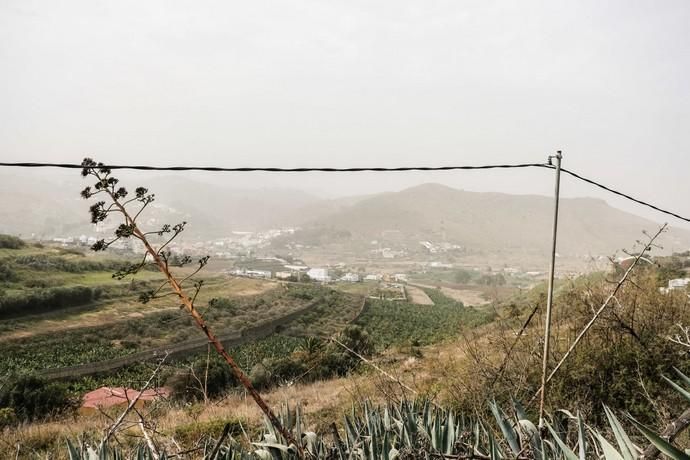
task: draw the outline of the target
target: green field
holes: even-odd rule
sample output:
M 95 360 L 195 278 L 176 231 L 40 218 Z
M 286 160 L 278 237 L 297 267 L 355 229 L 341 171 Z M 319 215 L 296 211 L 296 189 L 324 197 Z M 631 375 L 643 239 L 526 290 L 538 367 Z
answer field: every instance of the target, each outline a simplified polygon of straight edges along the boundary
M 170 297 L 141 304 L 138 299 L 140 291 L 157 287 L 161 277 L 156 271 L 143 271 L 134 278 L 120 281 L 111 276 L 128 261 L 124 256 L 106 257 L 58 248 L 26 245 L 18 249 L 0 249 L 1 272 L 0 287 L 0 312 L 0 342 L 4 352 L 0 357 L 0 375 L 40 373 L 45 370 L 98 362 L 126 356 L 143 351 L 187 343 L 202 336 L 188 314 Z M 290 315 L 290 321 L 276 325 L 274 334 L 230 348 L 230 352 L 247 372 L 259 363 L 268 362 L 280 366 L 280 360 L 291 360 L 306 335 L 326 339 L 338 334 L 352 321 L 367 331 L 377 348 L 413 343 L 428 344 L 457 335 L 461 328 L 482 323 L 490 319 L 490 315 L 463 305 L 432 289 L 427 291 L 436 304 L 430 308 L 402 302 L 370 300 L 364 305 L 364 296 L 376 287 L 366 283 L 338 284 L 332 288 L 310 283 L 279 283 L 268 281 L 224 277 L 209 271 L 195 305 L 218 336 L 238 335 L 249 329 Z M 151 364 L 139 363 L 110 371 L 105 375 L 83 377 L 71 383 L 76 391 L 102 384 L 130 384 L 149 375 Z M 205 352 L 197 350 L 170 363 L 169 373 L 192 362 Z
M 384 349 L 394 345 L 403 345 L 416 344 L 423 345 L 438 342 L 451 337 L 457 336 L 463 328 L 472 327 L 488 322 L 493 318 L 492 314 L 485 311 L 471 307 L 466 307 L 461 303 L 446 296 L 436 289 L 425 289 L 425 291 L 434 302 L 434 306 L 425 306 L 399 301 L 392 301 L 368 299 L 364 313 L 359 317 L 356 323 L 368 331 L 379 349 Z

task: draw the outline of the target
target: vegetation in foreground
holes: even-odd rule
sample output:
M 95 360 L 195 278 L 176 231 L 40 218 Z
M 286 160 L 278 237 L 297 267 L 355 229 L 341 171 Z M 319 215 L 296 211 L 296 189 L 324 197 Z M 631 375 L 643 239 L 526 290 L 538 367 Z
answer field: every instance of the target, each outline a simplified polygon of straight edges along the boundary
M 581 460 L 596 458 L 607 460 L 650 458 L 661 453 L 673 460 L 690 459 L 690 449 L 684 451 L 628 414 L 624 416 L 626 422 L 634 427 L 635 432 L 627 432 L 614 412 L 607 407 L 602 407 L 607 420 L 606 433 L 587 425 L 580 414 L 574 415 L 567 411 L 557 411 L 546 420 L 542 429 L 538 428 L 519 403 L 513 402 L 508 412 L 494 402 L 486 402 L 494 419 L 489 420 L 457 413 L 426 400 L 397 403 L 391 401 L 383 407 L 373 407 L 366 401 L 356 410 L 345 416 L 339 430 L 333 423 L 329 434 L 306 431 L 300 406 L 293 410 L 285 404 L 280 415 L 281 422 L 301 444 L 304 456 L 267 422 L 260 441 L 252 443 L 237 423 L 227 423 L 219 439 L 206 441 L 193 456 L 210 460 L 259 459 L 285 460 L 302 458 L 325 459 L 397 460 L 443 458 L 498 460 L 502 459 Z M 77 447 L 68 440 L 67 447 L 70 459 L 115 458 L 122 453 L 117 449 L 110 450 L 105 444 L 91 447 L 85 441 Z M 157 445 L 153 442 L 138 445 L 128 454 L 137 458 L 167 458 L 162 441 Z M 678 384 L 669 378 L 667 383 L 685 399 L 685 407 L 690 407 L 690 378 L 677 371 Z
M 334 344 L 311 339 L 277 357 L 260 359 L 250 370 L 251 387 L 266 388 L 276 384 L 289 385 L 305 377 L 319 379 L 349 374 L 359 362 L 359 355 L 369 357 L 376 344 L 381 351 L 393 345 L 432 343 L 462 333 L 466 344 L 466 358 L 461 368 L 448 362 L 446 380 L 436 381 L 434 390 L 420 392 L 398 381 L 400 388 L 434 397 L 445 393 L 445 401 L 412 405 L 392 406 L 396 393 L 388 388 L 386 408 L 376 411 L 365 405 L 359 428 L 355 416 L 344 421 L 345 443 L 335 431 L 333 443 L 327 444 L 314 432 L 304 433 L 289 413 L 280 423 L 272 423 L 260 442 L 246 445 L 214 443 L 209 457 L 242 458 L 291 458 L 303 449 L 286 445 L 293 438 L 305 443 L 304 449 L 321 458 L 410 458 L 455 456 L 459 458 L 587 458 L 593 455 L 606 458 L 637 458 L 641 452 L 632 442 L 646 439 L 672 458 L 687 458 L 687 454 L 671 446 L 644 426 L 671 421 L 678 416 L 678 408 L 687 407 L 688 390 L 676 384 L 669 385 L 665 375 L 675 375 L 687 384 L 688 357 L 682 340 L 669 340 L 673 329 L 690 323 L 687 295 L 681 292 L 661 293 L 657 287 L 665 276 L 663 270 L 647 267 L 632 277 L 548 387 L 550 408 L 562 407 L 550 419 L 551 425 L 540 432 L 529 420 L 531 413 L 512 401 L 531 401 L 539 386 L 540 330 L 536 306 L 511 304 L 496 308 L 496 322 L 487 327 L 492 332 L 483 336 L 464 326 L 484 323 L 493 316 L 464 306 L 433 289 L 426 290 L 436 305 L 430 308 L 376 300 L 356 318 L 360 327 L 347 328 L 340 339 L 356 353 L 341 351 Z M 556 301 L 554 363 L 608 294 L 610 281 L 601 277 L 582 278 L 560 287 Z M 65 394 L 64 389 L 27 377 L 11 384 L 0 397 L 3 423 L 11 425 L 20 420 L 62 416 L 69 411 L 68 402 L 57 402 L 50 396 Z M 204 402 L 224 394 L 233 378 L 218 361 L 190 362 L 187 375 L 172 375 L 177 381 L 176 393 L 184 401 L 199 399 L 198 392 L 184 392 L 202 382 L 198 374 L 205 373 Z M 143 415 L 138 422 L 147 447 L 135 446 L 141 455 L 159 458 L 166 446 L 157 446 L 150 438 L 165 439 L 155 430 L 148 434 L 146 420 Z M 220 299 L 209 310 L 223 308 L 231 317 L 236 313 L 230 300 Z M 609 430 L 617 441 L 617 449 L 596 430 Z M 485 423 L 487 412 L 493 413 L 498 430 Z M 577 436 L 568 433 L 567 419 L 575 420 Z M 455 422 L 455 410 L 475 415 Z M 625 434 L 624 423 L 641 431 L 639 435 Z M 581 414 L 593 425 L 586 435 Z M 509 417 L 498 407 L 511 407 L 515 417 Z M 614 413 L 635 413 L 618 421 Z M 210 447 L 196 442 L 194 452 Z M 68 448 L 71 456 L 80 455 L 73 447 Z M 281 425 L 297 431 L 281 432 Z M 300 291 L 295 294 L 299 298 L 310 294 Z M 452 409 L 432 409 L 442 404 Z M 426 425 L 427 433 L 415 429 Z M 678 439 L 681 446 L 688 442 L 685 438 Z

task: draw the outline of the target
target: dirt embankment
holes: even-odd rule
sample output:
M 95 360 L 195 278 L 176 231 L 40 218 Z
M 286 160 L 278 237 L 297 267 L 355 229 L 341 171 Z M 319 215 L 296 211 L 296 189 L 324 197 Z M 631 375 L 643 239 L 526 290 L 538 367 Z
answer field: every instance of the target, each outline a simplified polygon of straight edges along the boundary
M 421 288 L 414 286 L 410 285 L 406 285 L 405 288 L 407 295 L 409 301 L 414 304 L 425 305 L 434 305 L 433 301 Z
M 435 286 L 423 284 L 416 284 L 415 286 L 419 288 L 436 289 L 440 288 L 440 290 L 444 295 L 462 303 L 467 306 L 478 306 L 490 303 L 483 295 L 483 292 L 479 290 L 450 288 L 445 286 Z

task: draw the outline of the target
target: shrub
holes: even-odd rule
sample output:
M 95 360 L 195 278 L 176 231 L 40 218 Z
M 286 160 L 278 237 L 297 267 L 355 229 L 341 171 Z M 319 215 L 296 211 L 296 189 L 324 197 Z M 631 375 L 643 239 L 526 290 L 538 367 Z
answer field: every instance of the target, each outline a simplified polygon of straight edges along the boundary
M 6 296 L 0 298 L 0 314 L 4 315 L 13 314 L 30 314 L 70 307 L 84 305 L 99 299 L 102 293 L 102 289 L 76 285 L 69 287 L 58 287 L 33 291 L 18 295 Z
M 258 363 L 250 370 L 249 378 L 253 386 L 258 389 L 263 389 L 269 387 L 271 383 L 271 376 L 270 372 L 263 363 Z
M 173 432 L 174 438 L 179 442 L 185 445 L 192 445 L 201 439 L 206 438 L 218 438 L 221 434 L 228 423 L 230 427 L 229 435 L 236 435 L 242 433 L 242 422 L 236 419 L 218 419 L 206 421 L 195 421 L 191 423 L 176 426 Z
M 17 417 L 13 408 L 7 407 L 3 407 L 5 408 L 0 408 L 0 428 L 2 428 L 15 425 L 18 421 Z
M 209 398 L 214 398 L 221 395 L 230 388 L 237 385 L 237 380 L 228 365 L 218 357 L 212 355 L 208 363 L 208 375 L 206 375 L 207 358 L 204 356 L 196 359 L 186 370 L 173 375 L 166 383 L 172 390 L 175 399 L 186 401 L 203 400 L 204 388 L 204 383 L 206 387 L 206 393 Z
M 0 391 L 0 407 L 12 410 L 18 420 L 27 421 L 39 420 L 65 414 L 74 411 L 77 406 L 77 402 L 70 394 L 66 385 L 54 382 L 48 382 L 36 376 L 21 376 Z M 9 410 L 4 412 L 9 415 Z
M 25 242 L 19 238 L 11 235 L 0 234 L 0 249 L 20 249 L 26 246 Z
M 0 282 L 13 282 L 19 280 L 19 276 L 10 266 L 3 263 L 0 266 Z
M 233 314 L 237 313 L 237 302 L 227 298 L 213 298 L 209 301 L 208 306 L 212 308 L 216 308 L 224 310 L 228 313 Z
M 664 414 L 669 414 L 680 400 L 662 379 L 661 374 L 672 375 L 674 366 L 687 373 L 690 369 L 687 353 L 667 339 L 677 324 L 690 324 L 689 302 L 683 292 L 664 294 L 657 289 L 657 271 L 639 270 L 618 292 L 615 300 L 602 313 L 550 382 L 547 402 L 553 407 L 574 408 L 587 415 L 593 424 L 600 425 L 606 422 L 599 408 L 604 404 L 616 410 L 630 410 L 642 423 L 666 422 Z M 458 407 L 476 407 L 477 401 L 499 394 L 510 395 L 516 399 L 529 400 L 539 389 L 541 382 L 541 351 L 543 346 L 541 326 L 534 320 L 519 340 L 504 365 L 505 354 L 517 339 L 511 332 L 521 327 L 532 305 L 526 306 L 522 319 L 511 318 L 514 308 L 508 304 L 504 310 L 505 318 L 488 330 L 492 348 L 484 345 L 480 336 L 467 342 L 468 360 L 457 366 L 449 366 L 447 371 L 455 380 L 453 396 Z M 609 280 L 599 274 L 579 279 L 561 286 L 557 291 L 554 302 L 553 331 L 553 360 L 549 365 L 550 369 L 562 357 L 577 335 L 592 318 L 592 312 L 605 302 L 612 288 Z M 667 407 L 651 401 L 670 401 Z

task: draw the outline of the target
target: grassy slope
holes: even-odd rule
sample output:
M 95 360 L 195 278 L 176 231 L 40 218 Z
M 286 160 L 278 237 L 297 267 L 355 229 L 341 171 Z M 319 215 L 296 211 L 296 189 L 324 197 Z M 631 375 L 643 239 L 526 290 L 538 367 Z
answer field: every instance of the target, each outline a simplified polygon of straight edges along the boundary
M 0 318 L 0 340 L 4 352 L 0 358 L 0 372 L 26 372 L 108 359 L 150 348 L 201 337 L 189 318 L 170 297 L 155 300 L 143 306 L 138 300 L 138 294 L 142 289 L 155 287 L 162 277 L 154 271 L 144 271 L 137 275 L 136 281 L 112 279 L 112 271 L 99 269 L 122 261 L 55 248 L 28 246 L 21 249 L 0 249 L 0 258 L 14 273 L 14 278 L 0 284 L 5 295 L 19 296 L 58 286 L 80 285 L 105 290 L 106 296 L 92 303 L 34 314 Z M 283 285 L 274 282 L 241 278 L 220 277 L 210 273 L 196 303 L 218 335 L 228 334 L 287 314 L 315 301 L 328 300 L 318 305 L 316 314 L 302 318 L 285 333 L 295 336 L 306 332 L 328 335 L 335 333 L 357 314 L 361 303 L 356 295 L 332 292 L 315 286 Z M 245 365 L 251 367 L 256 360 L 286 350 L 291 351 L 298 341 L 290 339 L 275 340 L 270 338 L 255 345 L 244 346 L 235 351 Z M 149 372 L 144 367 L 134 365 L 132 369 L 123 369 L 101 380 L 125 381 Z M 206 305 L 214 298 L 228 298 L 222 307 L 210 308 Z

